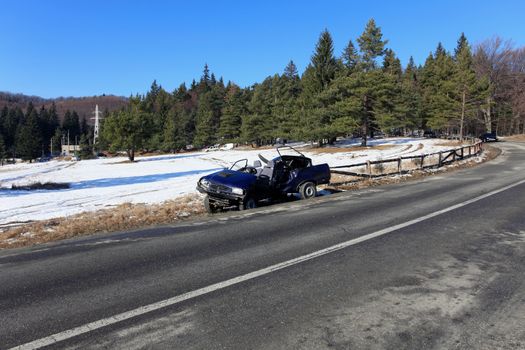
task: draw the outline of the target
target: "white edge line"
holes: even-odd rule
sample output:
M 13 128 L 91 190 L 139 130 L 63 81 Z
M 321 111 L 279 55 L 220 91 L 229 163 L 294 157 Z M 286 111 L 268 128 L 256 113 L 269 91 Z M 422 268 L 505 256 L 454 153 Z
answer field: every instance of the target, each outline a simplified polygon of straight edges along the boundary
M 54 344 L 61 341 L 126 320 L 154 311 L 170 306 L 237 284 L 316 258 L 387 234 L 468 205 L 525 183 L 525 179 L 521 181 L 487 193 L 477 197 L 415 219 L 370 233 L 326 248 L 255 271 L 220 282 L 192 291 L 161 301 L 150 304 L 125 312 L 64 331 L 11 348 L 10 350 L 21 350 L 36 349 Z

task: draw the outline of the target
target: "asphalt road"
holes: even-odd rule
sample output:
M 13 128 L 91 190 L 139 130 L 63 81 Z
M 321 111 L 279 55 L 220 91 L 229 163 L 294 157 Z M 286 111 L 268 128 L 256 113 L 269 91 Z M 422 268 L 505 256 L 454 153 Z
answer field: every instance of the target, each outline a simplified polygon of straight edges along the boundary
M 504 153 L 496 159 L 480 166 L 409 182 L 263 208 L 249 212 L 218 215 L 205 220 L 132 232 L 95 236 L 31 248 L 0 252 L 0 348 L 4 349 L 44 339 L 51 348 L 174 349 L 525 349 L 525 143 L 499 143 Z M 134 315 L 116 323 L 114 316 L 130 312 Z M 333 251 L 322 250 L 349 241 L 354 242 Z M 319 251 L 325 252 L 315 257 L 298 258 Z M 157 305 L 156 310 L 146 312 L 145 305 Z M 372 238 L 361 242 L 351 241 L 360 237 Z M 166 307 L 159 307 L 158 303 L 168 300 Z M 277 265 L 291 260 L 289 266 Z M 172 299 L 189 292 L 185 298 Z

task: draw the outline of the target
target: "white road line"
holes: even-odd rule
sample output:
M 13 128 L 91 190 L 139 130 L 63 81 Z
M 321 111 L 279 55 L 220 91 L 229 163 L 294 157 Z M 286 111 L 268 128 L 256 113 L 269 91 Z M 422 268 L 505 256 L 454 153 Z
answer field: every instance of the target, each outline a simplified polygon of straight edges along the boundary
M 154 311 L 167 307 L 237 284 L 313 259 L 387 234 L 418 223 L 465 206 L 507 190 L 525 183 L 525 179 L 515 183 L 463 202 L 409 221 L 396 225 L 350 240 L 289 260 L 255 271 L 192 291 L 161 301 L 147 305 L 103 319 L 48 336 L 13 348 L 19 350 L 36 349 L 54 344 L 94 330 L 98 329 Z

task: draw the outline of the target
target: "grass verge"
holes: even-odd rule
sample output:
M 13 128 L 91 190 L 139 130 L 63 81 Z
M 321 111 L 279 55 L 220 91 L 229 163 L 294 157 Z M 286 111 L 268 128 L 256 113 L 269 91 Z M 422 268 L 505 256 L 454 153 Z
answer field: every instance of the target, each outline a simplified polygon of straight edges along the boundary
M 104 232 L 112 232 L 133 229 L 161 224 L 168 224 L 203 215 L 205 211 L 201 197 L 197 195 L 187 195 L 164 203 L 152 205 L 126 203 L 111 209 L 106 209 L 94 212 L 87 212 L 63 218 L 59 218 L 35 222 L 12 228 L 0 233 L 0 249 L 23 247 L 81 236 Z

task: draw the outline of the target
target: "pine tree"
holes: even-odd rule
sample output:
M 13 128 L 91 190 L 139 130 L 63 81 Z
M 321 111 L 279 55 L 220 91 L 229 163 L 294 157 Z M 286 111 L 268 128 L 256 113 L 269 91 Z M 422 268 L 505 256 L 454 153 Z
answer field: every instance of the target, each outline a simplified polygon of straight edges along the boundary
M 70 143 L 74 143 L 76 138 L 81 134 L 79 117 L 76 111 L 72 111 L 66 110 L 62 124 L 62 128 L 67 136 L 68 134 Z
M 463 32 L 458 40 L 458 42 L 455 51 L 455 74 L 454 78 L 456 102 L 456 110 L 459 110 L 459 133 L 461 141 L 464 135 L 464 127 L 466 119 L 470 117 L 476 110 L 476 106 L 480 103 L 482 95 L 477 83 L 476 74 L 474 70 L 472 56 L 469 44 Z
M 90 144 L 88 136 L 86 134 L 82 134 L 80 137 L 79 145 L 80 149 L 79 156 L 82 159 L 90 159 L 94 158 L 92 145 Z
M 359 55 L 352 40 L 349 40 L 349 41 L 346 47 L 344 48 L 342 56 L 343 63 L 349 73 L 352 73 L 358 64 L 359 62 Z
M 297 79 L 298 77 L 298 71 L 296 66 L 292 59 L 291 59 L 285 68 L 284 72 L 284 76 L 289 79 Z
M 453 60 L 449 53 L 444 49 L 441 43 L 439 43 L 434 54 L 429 54 L 421 71 L 422 105 L 422 110 L 424 121 L 424 127 L 437 131 L 452 127 L 452 122 L 456 120 L 455 115 L 455 85 L 454 81 L 455 69 L 455 65 Z
M 334 55 L 333 40 L 328 30 L 324 30 L 321 34 L 316 47 L 315 52 L 311 59 L 311 64 L 315 74 L 315 76 L 319 86 L 318 91 L 327 88 L 329 83 L 332 81 L 335 76 L 337 65 Z
M 18 129 L 20 125 L 24 123 L 25 119 L 23 113 L 19 107 L 8 109 L 7 117 L 5 118 L 3 128 L 4 140 L 6 148 L 11 155 L 15 158 L 16 148 L 16 134 Z
M 51 153 L 52 157 L 55 154 L 60 154 L 62 151 L 61 147 L 62 145 L 63 134 L 60 128 L 56 128 L 51 140 Z
M 151 119 L 149 115 L 140 108 L 142 102 L 140 97 L 131 97 L 129 106 L 125 109 L 117 112 L 104 120 L 102 131 L 104 139 L 110 143 L 110 148 L 112 151 L 125 150 L 130 161 L 133 162 L 135 157 L 135 152 L 143 147 L 144 143 L 148 139 L 150 127 L 149 123 Z
M 400 60 L 397 58 L 393 50 L 389 49 L 386 49 L 385 52 L 383 64 L 382 68 L 384 72 L 393 76 L 399 79 L 401 77 L 402 73 L 402 69 Z
M 381 29 L 375 23 L 374 19 L 370 19 L 367 24 L 364 31 L 361 35 L 357 40 L 362 56 L 362 62 L 364 70 L 367 71 L 376 68 L 376 59 L 384 54 L 384 50 L 385 46 L 388 42 L 387 40 L 383 40 L 382 35 Z
M 414 130 L 415 129 L 419 129 L 423 127 L 421 108 L 422 101 L 421 100 L 421 91 L 418 79 L 418 71 L 415 65 L 412 56 L 410 58 L 406 68 L 403 73 L 401 81 L 401 89 L 400 110 L 401 110 L 404 127 Z
M 38 120 L 38 114 L 34 108 L 31 108 L 31 113 L 27 117 L 26 121 L 18 129 L 16 139 L 16 147 L 18 155 L 24 160 L 29 160 L 30 162 L 40 156 L 42 152 L 42 138 Z
M 60 124 L 56 107 L 54 101 L 47 112 L 47 132 L 46 134 L 49 139 L 48 140 L 48 145 L 50 140 L 54 135 L 55 133 L 57 128 L 60 128 Z
M 242 117 L 246 112 L 241 90 L 237 85 L 231 85 L 226 93 L 225 104 L 220 120 L 220 126 L 218 132 L 220 138 L 224 140 L 224 142 L 237 142 L 239 139 L 242 120 Z
M 194 145 L 197 147 L 201 147 L 211 145 L 217 141 L 215 132 L 214 127 L 214 120 L 213 97 L 211 92 L 208 92 L 201 95 L 199 99 L 199 103 L 196 116 L 196 121 L 194 141 Z
M 8 155 L 6 147 L 3 136 L 4 135 L 0 134 L 0 165 L 3 166 L 4 164 L 4 163 L 8 157 Z

